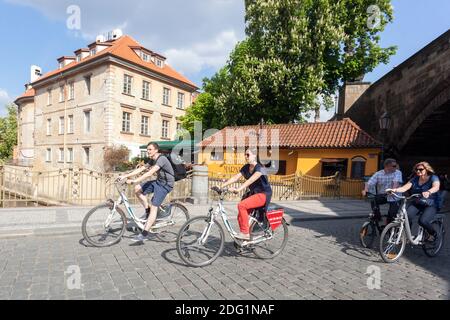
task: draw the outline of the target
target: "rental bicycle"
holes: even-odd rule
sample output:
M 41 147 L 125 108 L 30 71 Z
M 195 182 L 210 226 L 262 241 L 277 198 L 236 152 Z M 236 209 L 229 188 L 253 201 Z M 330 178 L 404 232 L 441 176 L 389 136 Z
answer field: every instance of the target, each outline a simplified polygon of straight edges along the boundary
M 123 236 L 128 224 L 133 224 L 138 230 L 143 230 L 145 226 L 146 220 L 137 217 L 130 205 L 129 201 L 125 193 L 127 187 L 125 183 L 117 180 L 113 183 L 120 194 L 117 201 L 109 199 L 104 203 L 95 207 L 88 212 L 82 222 L 82 233 L 85 240 L 90 244 L 96 247 L 107 247 L 118 243 Z M 179 228 L 190 218 L 187 208 L 178 202 L 172 202 L 164 204 L 159 208 L 157 218 L 155 224 L 152 229 L 160 240 L 166 242 L 174 242 L 177 238 Z M 126 208 L 127 216 L 121 208 L 122 204 Z
M 386 219 L 388 215 L 381 215 L 378 217 L 376 217 L 374 210 L 369 214 L 368 221 L 364 222 L 359 232 L 359 237 L 361 245 L 365 248 L 372 248 L 375 240 L 378 235 L 381 234 L 385 226 L 384 224 L 380 224 L 380 220 Z M 367 193 L 367 199 L 372 200 L 370 201 L 375 201 L 376 195 L 371 193 Z
M 237 233 L 233 229 L 228 219 L 227 213 L 223 205 L 224 196 L 229 192 L 227 188 L 222 189 L 215 187 L 210 189 L 219 195 L 219 200 L 215 209 L 212 206 L 209 210 L 208 215 L 204 216 L 195 217 L 185 223 L 181 228 L 179 232 L 176 244 L 177 251 L 181 259 L 190 266 L 195 267 L 202 267 L 213 263 L 221 254 L 224 249 L 225 236 L 223 228 L 217 220 L 220 215 L 227 231 L 234 241 L 234 246 L 238 251 L 245 250 L 253 252 L 258 258 L 267 259 L 272 259 L 281 253 L 285 247 L 288 239 L 288 224 L 283 217 L 278 227 L 273 230 L 266 216 L 265 211 L 256 209 L 249 217 L 250 235 L 250 240 L 244 241 L 236 238 Z M 270 207 L 269 211 L 276 209 Z
M 406 204 L 408 200 L 421 197 L 421 194 L 414 194 L 409 197 L 400 196 L 394 193 L 389 193 L 403 202 L 395 220 L 384 228 L 380 238 L 380 243 L 379 252 L 384 262 L 391 263 L 398 261 L 404 252 L 407 242 L 411 243 L 413 245 L 418 245 L 422 246 L 424 253 L 430 257 L 435 257 L 440 251 L 443 245 L 445 232 L 443 220 L 445 215 L 437 213 L 435 218 L 432 222 L 433 227 L 438 234 L 438 237 L 432 242 L 428 241 L 428 233 L 423 227 L 419 226 L 418 233 L 415 237 L 412 234 L 406 209 Z

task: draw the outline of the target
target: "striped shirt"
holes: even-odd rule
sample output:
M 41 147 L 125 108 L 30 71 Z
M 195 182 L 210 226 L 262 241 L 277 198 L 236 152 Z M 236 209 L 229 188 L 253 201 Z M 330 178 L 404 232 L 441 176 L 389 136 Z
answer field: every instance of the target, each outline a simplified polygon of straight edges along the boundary
M 369 188 L 374 186 L 377 194 L 386 194 L 386 189 L 394 188 L 394 183 L 396 182 L 400 185 L 403 183 L 401 171 L 397 170 L 391 173 L 387 173 L 383 170 L 380 170 L 373 175 L 369 180 L 367 184 Z M 388 196 L 387 199 L 390 203 L 397 200 L 391 196 Z

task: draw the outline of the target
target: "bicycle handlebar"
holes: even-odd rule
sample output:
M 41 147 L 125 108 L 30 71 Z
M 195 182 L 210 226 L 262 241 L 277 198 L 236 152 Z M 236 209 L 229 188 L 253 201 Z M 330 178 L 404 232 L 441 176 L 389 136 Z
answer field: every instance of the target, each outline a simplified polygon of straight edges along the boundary
M 388 195 L 393 196 L 395 198 L 402 200 L 404 199 L 409 200 L 413 198 L 422 197 L 422 195 L 420 194 L 414 194 L 408 197 L 402 196 L 397 195 L 397 194 L 390 190 L 386 190 Z

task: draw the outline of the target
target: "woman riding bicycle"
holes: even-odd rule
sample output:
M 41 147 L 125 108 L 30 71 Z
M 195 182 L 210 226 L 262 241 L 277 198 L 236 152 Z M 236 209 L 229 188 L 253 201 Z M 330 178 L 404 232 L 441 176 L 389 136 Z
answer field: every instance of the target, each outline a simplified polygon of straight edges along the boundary
M 257 148 L 247 148 L 245 152 L 245 156 L 247 164 L 242 167 L 239 173 L 230 179 L 221 186 L 223 188 L 238 181 L 243 176 L 247 181 L 238 188 L 229 188 L 230 192 L 238 193 L 248 187 L 250 190 L 250 196 L 242 200 L 238 205 L 238 220 L 241 232 L 235 237 L 244 240 L 250 240 L 249 221 L 249 214 L 255 209 L 265 207 L 267 208 L 271 200 L 272 191 L 265 168 L 257 161 Z
M 431 223 L 434 220 L 436 213 L 439 209 L 439 196 L 440 182 L 433 169 L 427 162 L 419 162 L 414 166 L 413 171 L 415 173 L 415 177 L 402 187 L 388 190 L 385 191 L 400 192 L 405 192 L 411 189 L 412 194 L 421 194 L 422 198 L 415 199 L 409 206 L 407 210 L 410 226 L 412 225 L 412 220 L 417 214 L 421 213 L 419 220 L 419 225 L 425 229 L 430 237 L 428 241 L 435 241 L 438 234 L 434 229 Z

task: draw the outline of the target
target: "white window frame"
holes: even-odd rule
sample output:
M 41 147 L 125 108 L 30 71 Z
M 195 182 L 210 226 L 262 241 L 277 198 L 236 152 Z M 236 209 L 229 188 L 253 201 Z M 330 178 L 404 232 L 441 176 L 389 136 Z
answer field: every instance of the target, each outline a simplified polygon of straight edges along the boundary
M 51 136 L 52 132 L 51 128 L 52 130 L 51 118 L 49 118 L 48 120 L 47 118 L 46 125 L 46 132 L 47 136 Z
M 82 112 L 84 113 L 84 132 L 86 133 L 90 133 L 91 131 L 91 112 L 90 110 Z
M 52 89 L 48 89 L 47 92 L 47 104 L 48 106 L 52 105 L 52 99 L 53 101 L 52 94 Z
M 84 156 L 84 160 L 83 161 L 85 165 L 89 165 L 91 160 L 91 151 L 90 153 L 91 148 L 89 147 L 83 147 Z
M 169 133 L 170 121 L 168 120 L 163 119 L 162 122 L 162 138 L 169 138 Z M 166 124 L 168 125 L 165 125 Z
M 181 92 L 178 92 L 177 108 L 178 107 L 180 109 L 184 109 L 185 94 Z
M 59 86 L 59 102 L 61 103 L 65 101 L 64 85 L 60 85 L 62 86 Z
M 169 106 L 170 105 L 170 101 L 171 89 L 169 88 L 164 87 L 163 90 L 163 103 L 161 104 Z
M 61 135 L 65 133 L 65 119 L 64 117 L 60 117 L 59 120 L 59 135 Z
M 127 74 L 124 74 L 123 81 L 123 94 L 130 95 L 131 95 L 132 89 L 133 77 Z
M 141 117 L 141 134 L 144 135 L 148 136 L 149 134 L 149 116 L 143 115 Z
M 67 162 L 69 163 L 73 163 L 74 157 L 73 148 L 68 148 L 67 151 Z
M 143 80 L 142 89 L 142 99 L 146 100 L 150 100 L 151 85 L 149 81 L 147 81 Z
M 69 134 L 73 134 L 74 132 L 74 117 L 73 115 L 69 115 L 68 118 L 68 124 L 67 133 Z
M 52 150 L 51 148 L 47 148 L 46 151 L 46 162 L 52 162 Z
M 75 96 L 75 87 L 74 82 L 70 82 L 72 83 L 69 83 L 69 96 L 68 100 L 74 100 Z
M 65 155 L 65 153 L 64 148 L 59 148 L 59 155 L 58 162 L 63 163 L 64 163 Z
M 132 115 L 130 112 L 124 111 L 122 113 L 122 132 L 129 133 L 131 133 L 131 121 Z

